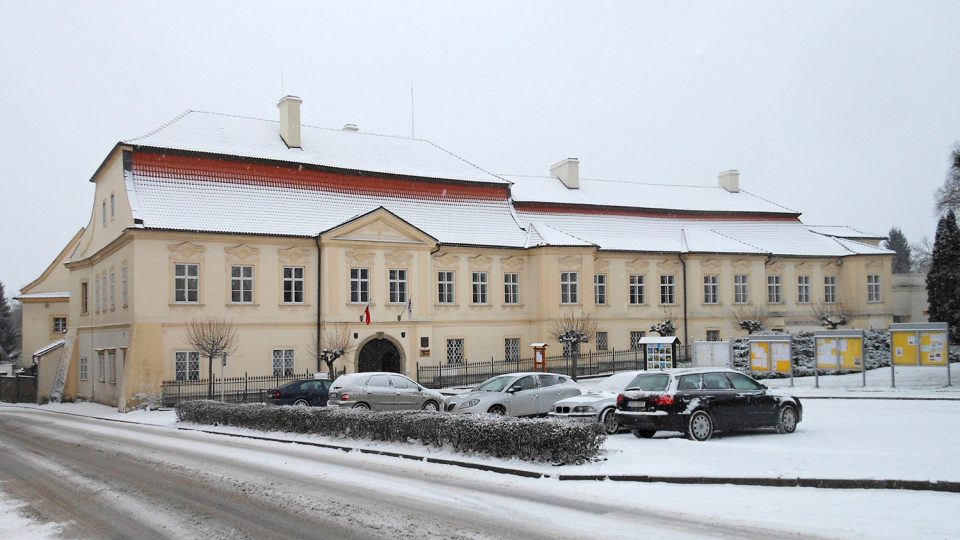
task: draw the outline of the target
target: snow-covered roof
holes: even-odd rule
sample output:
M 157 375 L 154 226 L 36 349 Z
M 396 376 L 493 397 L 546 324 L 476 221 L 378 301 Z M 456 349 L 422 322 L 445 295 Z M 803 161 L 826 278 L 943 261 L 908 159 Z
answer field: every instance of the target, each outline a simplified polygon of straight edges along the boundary
M 745 191 L 732 193 L 718 186 L 704 186 L 653 184 L 580 178 L 578 189 L 568 189 L 558 178 L 546 177 L 500 175 L 513 183 L 511 190 L 513 199 L 518 202 L 590 205 L 639 208 L 662 210 L 678 210 L 704 212 L 736 212 L 769 213 L 799 215 L 797 211 L 779 205 Z
M 35 357 L 42 356 L 64 345 L 66 341 L 63 339 L 59 339 L 41 348 L 34 352 L 32 356 Z
M 69 299 L 70 295 L 69 291 L 60 291 L 56 292 L 46 292 L 24 293 L 14 297 L 17 300 L 36 300 L 59 299 Z
M 637 216 L 519 211 L 518 216 L 522 223 L 534 223 L 541 235 L 546 226 L 596 246 L 601 250 L 620 251 L 683 253 L 733 253 L 836 257 L 858 254 L 891 254 L 889 250 L 854 241 L 835 238 L 814 233 L 802 222 L 791 220 L 776 221 L 718 220 L 683 218 L 658 218 Z
M 144 136 L 126 139 L 123 143 L 137 146 L 198 152 L 229 156 L 236 156 L 352 170 L 375 172 L 407 176 L 502 184 L 506 184 L 505 180 L 426 140 L 348 131 L 303 125 L 301 129 L 301 148 L 288 148 L 279 135 L 279 122 L 207 112 L 188 111 Z
M 680 340 L 675 336 L 646 336 L 639 339 L 639 344 L 671 344 Z
M 807 225 L 811 230 L 819 234 L 842 238 L 857 239 L 871 239 L 876 240 L 885 238 L 885 236 L 864 232 L 847 226 L 833 225 Z

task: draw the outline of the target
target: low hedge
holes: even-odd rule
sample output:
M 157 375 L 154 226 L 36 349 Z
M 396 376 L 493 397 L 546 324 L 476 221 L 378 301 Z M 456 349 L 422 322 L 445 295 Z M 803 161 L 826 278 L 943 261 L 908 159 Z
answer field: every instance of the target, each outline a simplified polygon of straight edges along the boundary
M 300 407 L 283 407 L 260 404 L 229 404 L 213 401 L 191 401 L 177 404 L 177 420 L 202 424 L 233 426 L 258 430 L 313 434 L 349 439 L 397 442 L 418 442 L 424 445 L 451 448 L 459 452 L 558 464 L 581 463 L 595 458 L 607 436 L 598 422 L 575 422 L 552 419 L 534 419 L 503 417 L 488 415 L 456 415 L 440 412 L 403 411 L 377 412 L 362 410 L 334 410 Z

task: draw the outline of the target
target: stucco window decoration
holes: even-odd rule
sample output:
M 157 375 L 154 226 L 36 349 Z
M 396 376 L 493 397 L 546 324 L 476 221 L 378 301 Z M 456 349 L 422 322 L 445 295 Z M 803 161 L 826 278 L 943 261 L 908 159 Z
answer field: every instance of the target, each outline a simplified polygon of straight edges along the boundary
M 177 381 L 190 380 L 199 380 L 199 352 L 195 351 L 179 351 L 175 353 L 175 378 Z
M 464 360 L 464 338 L 452 338 L 447 340 L 447 360 L 448 364 L 461 364 Z
M 660 275 L 660 303 L 668 305 L 674 304 L 676 303 L 675 282 L 676 279 L 674 275 Z
M 455 301 L 455 273 L 452 271 L 438 271 L 438 303 L 443 304 L 453 304 Z
M 806 275 L 798 276 L 798 284 L 797 303 L 809 303 L 811 298 L 810 289 L 810 276 Z
M 560 287 L 561 285 L 561 304 L 575 304 L 579 303 L 579 272 L 561 272 Z
M 734 276 L 734 304 L 745 304 L 749 303 L 749 276 L 746 274 L 738 274 Z
M 121 274 L 120 282 L 121 280 L 121 304 L 124 308 L 128 307 L 129 303 L 128 286 L 128 269 L 126 266 L 122 266 L 120 274 Z
M 110 311 L 114 311 L 116 308 L 116 275 L 114 271 L 109 272 L 108 292 L 109 290 L 109 307 Z
M 231 303 L 253 303 L 254 299 L 254 267 L 249 265 L 231 265 Z
M 644 276 L 640 275 L 631 275 L 629 278 L 629 300 L 631 305 L 640 305 L 645 303 L 645 289 Z
M 279 377 L 292 376 L 294 373 L 294 349 L 272 349 L 272 372 L 274 377 Z
M 98 274 L 94 278 L 94 289 L 95 313 L 99 313 L 101 310 L 101 302 L 100 283 L 100 279 Z
M 719 275 L 706 275 L 703 277 L 704 285 L 704 304 L 719 304 Z
M 370 270 L 367 268 L 350 268 L 350 303 L 368 303 L 370 300 Z
M 283 267 L 283 303 L 304 303 L 304 267 L 299 266 L 293 267 Z
M 407 303 L 407 271 L 404 269 L 391 269 L 388 271 L 389 275 L 389 303 Z
M 174 301 L 180 303 L 199 303 L 199 280 L 200 268 L 199 264 L 191 263 L 177 263 L 175 266 L 175 294 Z
M 778 304 L 782 303 L 782 299 L 781 276 L 777 275 L 767 276 L 768 298 L 768 303 L 774 304 Z
M 838 280 L 836 276 L 824 276 L 824 303 L 837 303 L 837 290 Z
M 487 292 L 488 276 L 487 272 L 472 272 L 472 303 L 477 304 L 486 304 L 488 299 Z
M 520 290 L 520 277 L 519 273 L 508 272 L 504 274 L 504 304 L 520 304 L 520 298 L 519 294 Z
M 881 302 L 880 283 L 880 276 L 875 274 L 867 276 L 867 302 Z
M 594 283 L 595 305 L 605 305 L 607 301 L 606 280 L 606 274 L 594 274 Z

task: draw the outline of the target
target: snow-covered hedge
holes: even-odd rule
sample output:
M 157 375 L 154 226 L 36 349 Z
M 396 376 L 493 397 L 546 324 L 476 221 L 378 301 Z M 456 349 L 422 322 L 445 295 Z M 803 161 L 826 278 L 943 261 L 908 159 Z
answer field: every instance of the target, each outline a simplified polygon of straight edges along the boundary
M 396 442 L 418 442 L 424 445 L 451 448 L 459 452 L 560 464 L 581 463 L 596 457 L 606 436 L 600 424 L 595 422 L 571 422 L 554 419 L 524 419 L 486 415 L 455 415 L 439 412 L 404 411 L 376 412 L 357 410 L 333 410 L 299 407 L 282 407 L 259 404 L 226 404 L 214 401 L 194 401 L 177 404 L 176 409 L 178 421 L 215 425 L 219 424 L 259 430 L 314 434 L 340 438 Z

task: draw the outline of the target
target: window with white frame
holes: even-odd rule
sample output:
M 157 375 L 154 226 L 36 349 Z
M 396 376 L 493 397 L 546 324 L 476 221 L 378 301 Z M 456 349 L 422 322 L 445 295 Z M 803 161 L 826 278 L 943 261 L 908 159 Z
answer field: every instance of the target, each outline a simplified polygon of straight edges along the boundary
M 294 349 L 272 349 L 272 371 L 274 377 L 281 377 L 292 376 L 294 373 Z
M 873 274 L 867 276 L 867 302 L 881 302 L 880 283 L 880 275 Z
M 629 302 L 633 305 L 645 304 L 645 290 L 644 275 L 629 275 Z
M 472 272 L 472 303 L 477 304 L 486 304 L 488 299 L 487 294 L 488 275 L 487 272 Z
M 734 304 L 744 304 L 749 303 L 749 286 L 748 275 L 744 274 L 738 274 L 734 276 Z
M 810 285 L 811 283 L 809 275 L 800 275 L 797 279 L 798 288 L 797 291 L 797 303 L 809 303 L 811 298 L 810 289 Z
M 370 270 L 367 268 L 350 268 L 350 299 L 351 303 L 369 303 L 370 299 Z
M 53 333 L 65 333 L 67 330 L 67 317 L 53 317 L 52 326 Z
M 114 311 L 116 308 L 116 276 L 115 271 L 111 270 L 109 274 L 108 289 L 110 311 Z
M 519 289 L 520 285 L 520 277 L 519 273 L 504 273 L 504 304 L 511 304 L 515 305 L 520 303 Z
M 128 289 L 128 269 L 126 266 L 122 266 L 120 272 L 120 281 L 121 303 L 122 307 L 126 308 L 129 304 Z
M 292 267 L 286 265 L 283 269 L 283 303 L 288 303 L 295 304 L 304 303 L 304 288 L 305 284 L 304 267 L 298 266 Z
M 837 276 L 824 276 L 824 303 L 837 303 L 837 283 L 838 281 Z
M 116 384 L 116 366 L 116 349 L 111 349 L 106 351 L 107 352 L 106 357 L 108 380 L 107 382 Z
M 505 338 L 504 342 L 505 352 L 505 361 L 516 361 L 520 359 L 520 338 L 516 337 Z
M 97 350 L 97 377 L 99 381 L 104 382 L 106 373 L 105 372 L 105 350 Z
M 630 350 L 642 350 L 640 342 L 641 338 L 645 337 L 645 331 L 630 331 Z
M 716 329 L 707 329 L 706 332 L 706 341 L 720 341 L 720 330 Z
M 608 333 L 604 331 L 605 332 L 596 332 L 595 336 L 596 342 L 596 347 L 598 351 L 604 351 L 608 350 Z
M 438 271 L 438 303 L 443 304 L 453 304 L 455 301 L 455 273 L 452 271 Z
M 594 274 L 594 281 L 595 303 L 597 305 L 605 305 L 607 302 L 607 285 L 606 274 Z
M 79 360 L 79 379 L 83 381 L 88 380 L 89 376 L 89 364 L 88 357 L 82 355 Z
M 191 263 L 177 263 L 175 266 L 175 295 L 174 300 L 178 303 L 199 303 L 199 276 L 200 268 L 199 264 Z
M 447 364 L 461 364 L 464 360 L 464 338 L 451 338 L 447 340 Z
M 782 303 L 782 299 L 781 276 L 777 275 L 767 275 L 768 299 L 768 303 L 778 304 Z
M 675 285 L 675 275 L 662 275 L 660 278 L 660 304 L 676 304 Z
M 389 291 L 389 303 L 407 303 L 407 269 L 388 269 Z
M 101 293 L 102 297 L 101 302 L 102 311 L 105 312 L 108 310 L 108 303 L 107 278 L 107 274 L 105 271 L 101 276 Z
M 579 272 L 561 272 L 561 277 L 560 282 L 561 288 L 561 304 L 575 304 L 579 303 L 579 293 L 578 289 L 579 279 Z
M 177 351 L 175 354 L 175 380 L 179 381 L 188 380 L 199 380 L 199 367 L 200 361 L 199 356 L 199 352 L 195 351 Z
M 719 304 L 719 275 L 703 275 L 704 289 L 704 304 Z
M 254 267 L 250 265 L 231 265 L 231 303 L 253 303 L 254 299 Z

